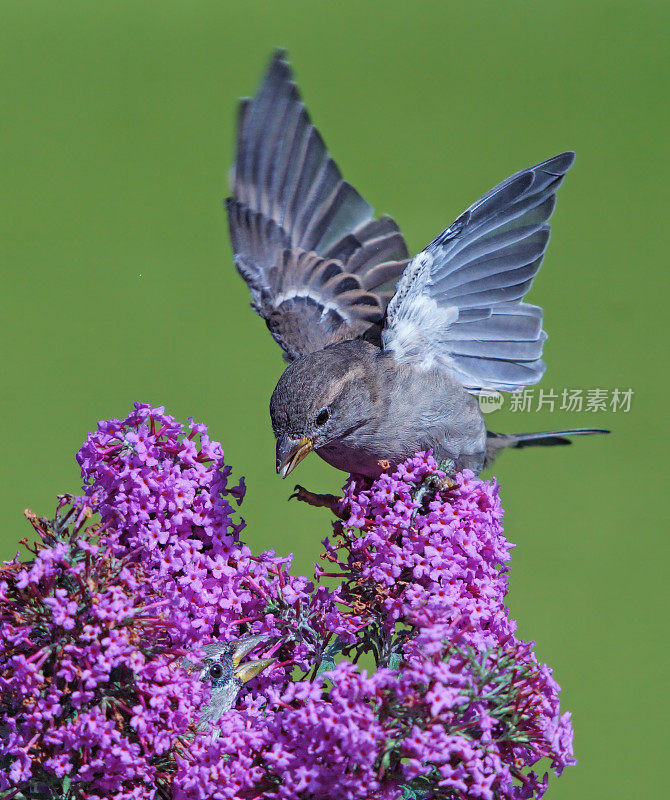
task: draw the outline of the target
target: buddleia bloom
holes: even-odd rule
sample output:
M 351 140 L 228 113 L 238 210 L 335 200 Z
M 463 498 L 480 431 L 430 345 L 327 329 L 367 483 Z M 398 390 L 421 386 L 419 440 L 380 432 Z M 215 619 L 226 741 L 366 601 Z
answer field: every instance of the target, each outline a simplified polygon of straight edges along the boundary
M 154 798 L 156 790 L 171 776 L 171 752 L 179 743 L 179 737 L 190 729 L 203 700 L 204 685 L 187 674 L 180 665 L 186 643 L 176 614 L 152 586 L 151 576 L 137 560 L 116 557 L 99 526 L 88 523 L 94 509 L 85 498 L 63 498 L 52 522 L 26 512 L 39 537 L 29 561 L 14 560 L 2 566 L 0 584 L 0 751 L 0 787 L 28 797 L 44 798 L 68 796 L 70 788 L 79 796 L 94 800 Z
M 559 712 L 558 687 L 549 668 L 537 662 L 532 645 L 515 638 L 516 625 L 504 604 L 510 546 L 503 534 L 497 486 L 465 471 L 449 481 L 430 454 L 422 453 L 375 481 L 350 480 L 340 508 L 344 521 L 335 523 L 335 541 L 325 540 L 327 568 L 317 569 L 318 575 L 341 578 L 338 598 L 360 624 L 354 641 L 339 637 L 326 648 L 316 679 L 289 684 L 285 691 L 269 690 L 248 710 L 231 712 L 220 722 L 221 732 L 200 734 L 187 759 L 180 760 L 175 786 L 179 800 L 214 798 L 364 797 L 381 800 L 400 797 L 510 799 L 541 798 L 549 780 L 532 771 L 540 759 L 549 757 L 557 774 L 573 761 L 570 715 Z M 345 660 L 334 663 L 340 651 L 356 659 L 372 653 L 377 669 L 369 676 Z M 363 729 L 365 744 L 356 738 Z
M 260 678 L 255 685 L 278 684 L 297 663 L 307 672 L 322 650 L 324 638 L 335 633 L 351 640 L 361 624 L 357 619 L 339 612 L 337 592 L 322 586 L 315 589 L 313 581 L 290 573 L 291 558 L 268 551 L 255 555 L 240 537 L 246 523 L 237 519 L 236 510 L 244 498 L 246 487 L 243 479 L 230 486 L 231 467 L 225 463 L 222 445 L 210 439 L 206 426 L 192 420 L 184 427 L 162 408 L 138 403 L 125 419 L 100 422 L 96 431 L 90 434 L 77 455 L 87 496 L 98 498 L 102 523 L 115 541 L 115 551 L 142 561 L 175 613 L 175 624 L 184 626 L 184 633 L 203 642 L 239 636 L 242 624 L 247 632 L 266 635 L 269 640 L 280 640 L 286 645 L 281 655 L 291 663 Z
M 53 521 L 28 515 L 40 538 L 27 562 L 15 559 L 1 568 L 0 704 L 0 788 L 29 797 L 201 800 L 299 799 L 482 798 L 486 800 L 541 798 L 549 779 L 534 772 L 540 759 L 548 759 L 557 774 L 573 762 L 571 715 L 560 711 L 559 688 L 549 668 L 537 660 L 532 642 L 522 641 L 505 605 L 511 545 L 504 536 L 497 484 L 464 471 L 453 476 L 428 453 L 420 453 L 374 481 L 353 477 L 346 483 L 333 531 L 313 580 L 291 573 L 291 557 L 270 551 L 254 554 L 237 509 L 245 494 L 244 480 L 233 482 L 222 448 L 199 422 L 182 425 L 162 409 L 139 403 L 125 419 L 101 422 L 77 455 L 84 481 L 84 497 L 63 498 Z M 184 669 L 201 646 L 249 635 L 274 662 L 233 698 L 233 708 L 201 717 L 210 695 L 198 672 Z

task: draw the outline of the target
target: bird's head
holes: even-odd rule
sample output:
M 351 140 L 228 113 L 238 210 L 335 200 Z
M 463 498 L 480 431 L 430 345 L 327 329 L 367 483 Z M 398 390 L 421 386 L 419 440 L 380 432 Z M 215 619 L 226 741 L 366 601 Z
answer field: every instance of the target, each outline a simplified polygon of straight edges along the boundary
M 230 642 L 216 642 L 205 645 L 201 648 L 206 657 L 196 662 L 185 659 L 184 666 L 190 671 L 199 670 L 201 680 L 211 686 L 210 700 L 208 705 L 202 709 L 199 723 L 201 728 L 205 727 L 210 720 L 218 719 L 223 713 L 232 707 L 242 686 L 273 663 L 275 659 L 271 658 L 255 659 L 242 663 L 242 659 L 267 638 L 261 635 L 252 635 Z
M 373 389 L 369 384 L 366 363 L 367 348 L 357 349 L 343 345 L 334 345 L 317 352 L 309 354 L 293 362 L 283 373 L 273 393 L 270 404 L 270 413 L 276 441 L 276 470 L 285 479 L 310 452 L 345 440 L 364 425 L 372 416 Z

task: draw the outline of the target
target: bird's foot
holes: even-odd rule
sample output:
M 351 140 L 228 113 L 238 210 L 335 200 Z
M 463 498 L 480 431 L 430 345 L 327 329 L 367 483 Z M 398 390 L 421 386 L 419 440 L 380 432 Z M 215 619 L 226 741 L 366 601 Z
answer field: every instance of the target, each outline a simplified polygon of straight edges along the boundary
M 321 494 L 312 492 L 297 484 L 294 489 L 294 492 L 289 496 L 288 500 L 295 499 L 315 507 L 324 507 L 330 509 L 333 514 L 341 519 L 345 519 L 347 515 L 343 513 L 340 507 L 342 498 L 331 494 L 325 493 Z

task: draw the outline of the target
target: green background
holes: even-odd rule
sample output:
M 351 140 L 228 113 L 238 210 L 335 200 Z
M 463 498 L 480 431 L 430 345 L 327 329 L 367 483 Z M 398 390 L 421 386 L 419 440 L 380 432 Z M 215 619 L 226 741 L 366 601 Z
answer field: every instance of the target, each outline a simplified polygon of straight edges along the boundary
M 550 250 L 529 298 L 546 308 L 546 388 L 634 388 L 631 413 L 499 412 L 489 419 L 494 430 L 527 430 L 576 425 L 611 426 L 613 436 L 578 441 L 572 448 L 507 453 L 496 465 L 513 552 L 510 603 L 522 637 L 536 639 L 539 657 L 555 667 L 564 707 L 573 711 L 579 765 L 549 787 L 552 799 L 664 797 L 660 773 L 666 755 L 667 597 L 664 465 L 668 390 L 667 364 L 658 344 L 667 329 L 669 7 L 667 3 L 525 2 L 213 2 L 0 2 L 3 317 L 2 504 L 5 520 L 0 556 L 10 557 L 27 529 L 23 508 L 50 514 L 56 493 L 79 488 L 74 452 L 98 419 L 125 416 L 135 398 L 164 406 L 183 421 L 190 415 L 206 422 L 250 487 L 244 509 L 251 547 L 294 551 L 297 570 L 309 572 L 329 527 L 327 513 L 285 502 L 292 486 L 276 477 L 267 401 L 282 367 L 279 350 L 248 306 L 247 290 L 233 269 L 221 201 L 227 191 L 237 97 L 254 91 L 274 45 L 287 46 L 308 108 L 346 176 L 376 207 L 396 217 L 415 252 L 481 194 L 508 174 L 570 147 L 579 160 L 561 190 Z M 344 477 L 312 456 L 295 476 L 312 489 L 337 491 Z

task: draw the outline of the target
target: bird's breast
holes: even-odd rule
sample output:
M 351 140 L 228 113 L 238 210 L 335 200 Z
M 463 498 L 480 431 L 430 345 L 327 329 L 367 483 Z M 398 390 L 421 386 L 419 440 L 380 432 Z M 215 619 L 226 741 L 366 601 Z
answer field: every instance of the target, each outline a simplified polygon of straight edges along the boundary
M 385 467 L 383 452 L 383 448 L 378 451 L 375 447 L 366 446 L 363 442 L 359 443 L 336 442 L 317 449 L 317 454 L 330 465 L 340 470 L 354 474 L 362 475 L 372 478 L 376 478 L 383 472 Z
M 485 425 L 477 401 L 443 369 L 424 369 L 387 360 L 384 364 L 385 372 L 380 378 L 377 400 L 369 419 L 344 439 L 318 449 L 319 456 L 337 469 L 374 478 L 386 469 L 392 468 L 422 450 L 431 450 L 438 459 L 450 458 L 459 466 L 477 467 L 485 450 Z

